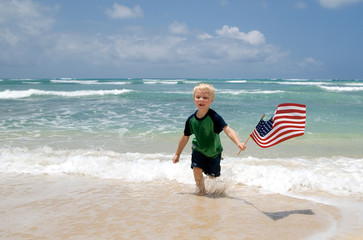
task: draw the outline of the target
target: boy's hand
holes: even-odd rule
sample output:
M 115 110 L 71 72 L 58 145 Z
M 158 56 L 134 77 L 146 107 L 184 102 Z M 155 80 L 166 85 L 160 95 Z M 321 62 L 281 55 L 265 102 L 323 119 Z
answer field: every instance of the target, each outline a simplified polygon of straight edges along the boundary
M 247 148 L 246 147 L 245 143 L 241 143 L 241 142 L 237 145 L 240 149 L 240 150 L 238 154 L 238 155 L 243 151 Z
M 172 161 L 173 161 L 174 164 L 179 162 L 180 155 L 175 154 L 175 156 L 174 156 Z
M 246 149 L 246 145 L 243 143 L 239 143 L 238 146 L 241 150 L 242 151 L 244 151 Z

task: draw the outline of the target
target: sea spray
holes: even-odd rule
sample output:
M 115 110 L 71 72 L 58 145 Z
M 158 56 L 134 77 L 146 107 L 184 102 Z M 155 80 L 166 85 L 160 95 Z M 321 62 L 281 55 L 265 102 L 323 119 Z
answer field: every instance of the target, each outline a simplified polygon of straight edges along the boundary
M 55 150 L 49 147 L 44 147 L 32 150 L 23 148 L 0 149 L 0 173 L 54 174 L 72 174 L 83 175 L 105 179 L 119 179 L 129 182 L 175 181 L 185 184 L 194 184 L 190 163 L 189 155 L 184 155 L 178 165 L 171 162 L 173 154 L 155 153 L 150 154 L 144 153 L 120 153 L 112 151 L 99 151 L 87 149 L 65 150 Z M 233 185 L 240 184 L 258 187 L 265 192 L 288 194 L 294 193 L 299 194 L 312 194 L 316 192 L 323 192 L 339 196 L 350 196 L 358 199 L 363 197 L 363 176 L 361 172 L 363 168 L 363 159 L 343 158 L 337 158 L 333 160 L 319 158 L 315 159 L 304 158 L 278 159 L 270 159 L 249 157 L 243 158 L 234 158 L 226 156 L 221 164 L 222 168 L 222 177 L 215 179 L 206 179 L 206 189 L 212 194 L 222 194 Z
M 12 99 L 27 98 L 33 96 L 49 96 L 70 97 L 80 97 L 95 96 L 114 95 L 118 95 L 130 92 L 133 90 L 124 89 L 118 90 L 117 89 L 111 90 L 100 90 L 94 91 L 90 90 L 70 91 L 46 91 L 35 89 L 27 89 L 29 90 L 16 91 L 10 90 L 6 90 L 2 92 L 0 92 L 0 99 Z

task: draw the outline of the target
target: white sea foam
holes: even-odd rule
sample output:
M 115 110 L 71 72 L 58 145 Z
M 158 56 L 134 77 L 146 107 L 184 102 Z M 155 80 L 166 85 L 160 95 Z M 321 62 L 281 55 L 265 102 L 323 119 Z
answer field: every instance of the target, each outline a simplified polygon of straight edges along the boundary
M 325 90 L 331 91 L 334 92 L 338 92 L 357 91 L 362 91 L 363 89 L 363 83 L 346 83 L 342 82 L 342 83 L 331 82 L 323 81 L 325 82 L 319 81 L 305 81 L 307 82 L 301 81 L 294 81 L 290 82 L 274 82 L 281 85 L 296 85 L 313 86 L 317 86 Z
M 143 83 L 146 84 L 150 84 L 148 85 L 155 84 L 159 84 L 172 85 L 181 83 L 186 84 L 197 84 L 201 82 L 201 81 L 192 80 L 182 79 L 143 79 Z
M 143 83 L 146 84 L 169 84 L 167 85 L 174 84 L 179 84 L 177 83 L 184 80 L 170 80 L 154 79 L 143 79 Z
M 62 80 L 50 80 L 50 82 L 55 83 L 67 83 L 76 84 L 93 85 L 120 85 L 131 84 L 131 82 L 121 81 L 101 81 L 101 82 L 98 80 L 66 80 L 60 79 Z
M 363 83 L 347 83 L 344 85 L 353 86 L 363 86 Z
M 302 79 L 296 78 L 293 78 L 289 79 L 284 79 L 282 80 L 295 81 L 309 81 L 309 79 Z
M 27 78 L 13 78 L 9 80 L 23 81 L 34 80 L 35 80 L 37 79 Z
M 348 92 L 363 91 L 363 87 L 361 86 L 352 87 L 350 86 L 346 87 L 348 86 L 320 86 L 322 89 L 333 92 Z
M 225 82 L 232 83 L 245 83 L 248 81 L 246 80 L 230 80 L 232 81 L 227 81 Z
M 112 151 L 98 151 L 90 149 L 66 150 L 57 150 L 47 147 L 43 147 L 38 149 L 30 150 L 26 148 L 0 148 L 0 172 L 7 173 L 52 174 L 80 174 L 107 179 L 119 179 L 131 182 L 142 182 L 171 180 L 186 184 L 195 184 L 190 169 L 190 159 L 189 155 L 183 155 L 179 164 L 171 164 L 172 155 L 160 153 L 120 153 Z M 286 194 L 308 194 L 318 192 L 323 192 L 335 195 L 362 198 L 363 194 L 363 159 L 356 159 L 343 157 L 310 159 L 306 158 L 270 159 L 249 157 L 243 158 L 232 158 L 227 156 L 222 162 L 222 177 L 236 184 L 244 184 L 258 187 L 267 192 Z
M 23 82 L 23 84 L 40 84 L 42 82 Z
M 330 82 L 302 82 L 298 81 L 296 82 L 274 82 L 281 85 L 310 85 L 314 86 L 329 85 L 334 84 Z
M 186 84 L 194 84 L 195 85 L 200 83 L 203 81 L 196 81 L 186 80 L 181 81 Z
M 345 196 L 353 195 L 359 198 L 363 198 L 363 159 L 357 159 L 344 157 L 326 158 L 317 158 L 313 159 L 303 158 L 279 159 L 264 159 L 250 157 L 243 159 L 232 159 L 226 163 L 225 167 L 228 174 L 238 182 L 253 186 L 257 186 L 269 192 L 285 194 L 298 193 L 296 194 L 307 193 L 324 192 L 336 195 Z
M 128 82 L 124 81 L 126 82 L 122 81 L 123 82 L 115 81 L 110 81 L 108 82 L 100 82 L 96 84 L 101 85 L 121 85 L 132 84 L 132 82 Z
M 66 79 L 62 79 L 60 80 L 50 80 L 50 82 L 55 83 L 70 83 L 75 84 L 73 83 L 80 84 L 97 84 L 98 82 L 98 80 L 76 80 Z
M 226 90 L 220 89 L 215 90 L 219 93 L 226 94 L 236 95 L 245 94 L 275 94 L 284 93 L 284 91 L 280 90 L 262 90 L 258 89 L 254 90 L 234 90 L 224 89 Z
M 186 162 L 176 165 L 172 164 L 171 160 L 173 156 L 164 154 L 118 153 L 111 151 L 77 150 L 54 150 L 48 147 L 44 147 L 36 150 L 29 150 L 25 148 L 3 149 L 0 150 L 0 172 L 7 173 L 51 174 L 80 174 L 107 179 L 121 179 L 125 181 L 136 182 L 145 182 L 157 180 L 176 180 L 186 183 L 193 183 L 189 173 L 184 169 L 188 169 Z
M 117 90 L 118 89 L 110 90 L 91 90 L 69 91 L 47 91 L 35 89 L 29 89 L 27 90 L 23 90 L 17 91 L 7 90 L 0 92 L 0 99 L 14 99 L 25 98 L 37 95 L 38 96 L 50 96 L 71 97 L 77 97 L 94 96 L 115 95 L 120 95 L 126 93 L 134 91 L 132 90 L 127 89 Z

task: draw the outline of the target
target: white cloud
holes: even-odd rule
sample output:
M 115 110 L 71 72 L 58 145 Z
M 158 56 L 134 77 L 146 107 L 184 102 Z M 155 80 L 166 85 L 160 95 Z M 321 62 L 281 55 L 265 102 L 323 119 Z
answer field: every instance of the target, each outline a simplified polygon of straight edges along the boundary
M 324 64 L 320 61 L 313 59 L 315 58 L 309 57 L 304 59 L 299 63 L 299 66 L 304 67 L 312 66 L 319 67 L 323 66 Z
M 230 4 L 231 3 L 227 0 L 221 0 L 219 1 L 221 6 L 225 6 Z
M 0 23 L 12 28 L 16 28 L 18 32 L 34 35 L 38 35 L 47 30 L 51 29 L 54 23 L 55 22 L 53 18 L 47 16 L 46 14 L 49 9 L 36 3 L 31 0 L 14 0 L 10 1 L 0 1 Z M 15 33 L 10 33 L 15 36 Z M 8 34 L 9 37 L 9 31 Z
M 8 66 L 19 66 L 19 69 L 38 69 L 36 74 L 43 75 L 45 68 L 51 75 L 53 71 L 72 73 L 73 70 L 84 74 L 89 73 L 89 69 L 110 69 L 116 73 L 124 69 L 139 74 L 147 74 L 144 69 L 149 68 L 156 72 L 151 66 L 156 66 L 160 69 L 169 69 L 171 65 L 183 73 L 186 69 L 195 69 L 196 73 L 203 74 L 199 67 L 204 67 L 205 71 L 209 72 L 221 67 L 228 69 L 235 65 L 238 70 L 240 65 L 261 65 L 275 63 L 286 57 L 286 53 L 272 45 L 266 44 L 264 35 L 256 30 L 244 33 L 237 27 L 224 26 L 213 34 L 205 33 L 194 34 L 185 23 L 173 22 L 169 25 L 168 32 L 150 32 L 138 25 L 136 30 L 127 26 L 118 34 L 109 35 L 99 34 L 85 34 L 80 32 L 66 33 L 52 30 L 54 20 L 51 16 L 52 10 L 30 0 L 20 0 L 4 1 L 0 0 L 0 55 L 0 72 Z M 109 10 L 110 17 L 130 17 L 135 15 L 134 13 L 142 9 L 136 6 L 129 13 L 121 11 L 120 5 L 115 4 L 113 9 Z
M 165 36 L 154 36 L 148 37 L 143 40 L 141 40 L 134 38 L 129 38 L 122 36 L 113 36 L 116 58 L 119 58 L 119 61 L 146 62 L 157 62 L 161 63 L 165 61 L 167 62 L 172 61 L 178 58 L 176 52 L 175 52 L 178 48 L 180 43 L 181 43 L 186 39 L 177 37 Z M 109 50 L 113 51 L 112 49 Z
M 197 39 L 201 40 L 210 39 L 214 37 L 212 36 L 211 35 L 207 33 L 205 33 L 197 35 Z
M 130 8 L 126 6 L 117 4 L 118 3 L 114 3 L 113 7 L 110 9 L 106 9 L 106 11 L 105 12 L 108 17 L 115 19 L 119 18 L 119 19 L 138 18 L 145 16 L 140 6 L 138 5 L 137 5 L 132 8 Z
M 340 7 L 344 5 L 352 4 L 360 2 L 363 2 L 363 0 L 318 0 L 320 4 L 324 7 L 329 8 L 336 8 Z
M 52 56 L 54 60 L 63 60 L 69 58 L 79 58 L 83 62 L 88 62 L 92 64 L 108 66 L 121 66 L 125 64 L 157 64 L 161 66 L 167 66 L 170 64 L 180 64 L 194 66 L 206 64 L 218 66 L 222 64 L 244 62 L 259 62 L 263 64 L 277 62 L 282 58 L 286 57 L 286 53 L 282 52 L 277 48 L 271 45 L 262 44 L 256 45 L 247 44 L 239 39 L 229 38 L 222 38 L 217 36 L 213 36 L 206 33 L 195 36 L 181 37 L 160 34 L 146 35 L 129 34 L 125 30 L 123 34 L 113 35 L 84 36 L 78 35 L 65 35 L 57 36 L 55 40 Z
M 3 41 L 7 42 L 8 43 L 13 46 L 14 46 L 18 43 L 19 39 L 19 37 L 15 35 L 15 34 L 11 32 L 7 29 L 2 29 L 4 30 L 0 30 L 0 39 L 3 39 Z M 1 43 L 1 40 L 0 41 Z
M 295 6 L 300 9 L 304 9 L 308 6 L 307 5 L 304 1 L 300 1 L 296 2 Z
M 180 23 L 176 21 L 175 21 L 169 25 L 169 32 L 175 34 L 188 34 L 189 32 L 188 26 L 184 23 Z
M 263 44 L 265 43 L 265 39 L 264 35 L 260 32 L 256 30 L 251 31 L 248 33 L 240 32 L 239 28 L 237 27 L 231 27 L 227 25 L 225 25 L 220 29 L 216 30 L 217 35 L 221 37 L 228 38 L 232 38 L 242 40 L 252 45 L 258 45 Z

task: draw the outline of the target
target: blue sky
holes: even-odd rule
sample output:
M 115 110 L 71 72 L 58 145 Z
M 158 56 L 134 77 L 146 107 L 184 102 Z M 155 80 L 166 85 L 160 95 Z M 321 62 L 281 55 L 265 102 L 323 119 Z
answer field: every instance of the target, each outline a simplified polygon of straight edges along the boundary
M 363 0 L 278 0 L 274 1 L 246 0 L 104 0 L 75 0 L 71 1 L 57 0 L 0 0 L 0 78 L 11 78 L 72 77 L 77 78 L 136 78 L 140 77 L 161 78 L 276 78 L 363 79 Z

